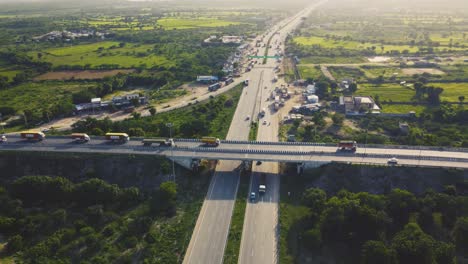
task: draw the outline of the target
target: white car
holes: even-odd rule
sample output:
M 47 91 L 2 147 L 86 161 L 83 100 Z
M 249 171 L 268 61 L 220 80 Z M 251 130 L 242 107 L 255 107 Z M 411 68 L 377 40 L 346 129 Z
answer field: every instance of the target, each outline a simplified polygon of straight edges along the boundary
M 5 135 L 2 135 L 0 138 L 0 143 L 5 142 L 7 142 L 7 139 Z
M 387 164 L 391 165 L 395 165 L 398 164 L 398 159 L 394 157 L 389 159 L 388 158 Z

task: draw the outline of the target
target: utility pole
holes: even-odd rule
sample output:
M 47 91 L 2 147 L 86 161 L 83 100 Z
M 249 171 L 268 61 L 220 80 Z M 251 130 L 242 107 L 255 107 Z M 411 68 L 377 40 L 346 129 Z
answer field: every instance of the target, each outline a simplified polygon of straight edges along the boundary
M 175 183 L 176 179 L 175 168 L 173 152 L 173 147 L 175 147 L 171 145 L 171 149 L 172 165 L 172 172 L 173 180 Z M 169 129 L 170 135 L 170 139 L 172 139 L 172 131 L 173 123 L 166 123 L 166 125 Z

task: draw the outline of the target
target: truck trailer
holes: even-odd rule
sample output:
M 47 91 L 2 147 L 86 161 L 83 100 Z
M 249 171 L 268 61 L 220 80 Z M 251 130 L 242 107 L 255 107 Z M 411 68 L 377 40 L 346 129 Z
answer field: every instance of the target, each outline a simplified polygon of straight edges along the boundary
M 21 137 L 21 138 L 33 141 L 34 140 L 40 141 L 44 139 L 45 139 L 45 134 L 43 132 L 37 131 L 24 131 L 20 133 Z
M 213 137 L 202 137 L 201 142 L 208 146 L 219 146 L 220 142 L 219 138 Z
M 76 142 L 78 142 L 82 143 L 90 141 L 90 137 L 87 134 L 83 133 L 73 133 L 72 135 L 71 133 L 71 138 Z
M 142 142 L 144 146 L 151 146 L 152 144 L 156 144 L 160 146 L 175 146 L 175 144 L 172 138 L 167 139 L 163 138 L 150 138 L 148 139 L 143 139 Z
M 106 133 L 105 138 L 110 141 L 113 142 L 122 142 L 122 143 L 126 142 L 130 140 L 130 137 L 125 133 Z
M 338 144 L 338 149 L 342 151 L 351 151 L 355 152 L 357 148 L 357 143 L 356 141 L 352 141 L 346 140 L 348 141 L 340 141 Z
M 208 90 L 211 92 L 218 90 L 220 87 L 221 89 L 221 83 L 218 82 L 218 83 L 213 84 L 208 87 Z

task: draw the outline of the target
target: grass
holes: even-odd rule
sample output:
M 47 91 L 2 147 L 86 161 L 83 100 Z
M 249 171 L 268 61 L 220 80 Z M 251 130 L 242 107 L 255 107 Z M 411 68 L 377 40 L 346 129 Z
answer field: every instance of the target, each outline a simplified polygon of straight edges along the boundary
M 345 64 L 356 63 L 361 63 L 368 62 L 368 60 L 364 57 L 349 56 L 345 57 L 341 57 L 332 56 L 334 57 L 318 56 L 311 56 L 307 57 L 301 58 L 301 64 L 322 64 L 341 63 Z
M 369 84 L 359 84 L 357 89 L 356 95 L 362 95 L 371 96 L 375 97 L 377 94 L 380 98 L 380 101 L 410 102 L 412 98 L 413 98 L 415 94 L 414 90 L 407 87 L 396 84 Z
M 412 47 L 408 45 L 382 45 L 379 43 L 367 43 L 369 42 L 363 44 L 359 42 L 353 41 L 337 41 L 320 37 L 313 36 L 311 37 L 297 37 L 292 40 L 298 44 L 309 46 L 318 45 L 324 48 L 332 48 L 334 49 L 341 48 L 353 50 L 363 50 L 368 49 L 374 47 L 377 54 L 385 54 L 386 51 L 391 51 L 393 50 L 401 52 L 407 50 L 412 53 L 416 52 L 420 49 L 414 46 Z M 381 47 L 385 47 L 382 51 Z
M 0 67 L 0 76 L 2 76 L 7 77 L 9 81 L 12 81 L 15 76 L 22 71 L 18 70 L 17 70 L 10 67 Z
M 431 85 L 440 87 L 444 89 L 444 91 L 441 95 L 441 100 L 443 101 L 454 102 L 458 102 L 458 97 L 461 96 L 465 96 L 465 98 L 468 98 L 468 84 L 466 83 L 436 83 L 432 84 L 428 84 Z
M 419 105 L 398 105 L 382 104 L 382 112 L 385 113 L 394 113 L 405 114 L 413 110 L 416 114 L 420 114 L 428 111 L 428 107 L 427 106 Z
M 359 79 L 364 76 L 364 72 L 360 69 L 355 67 L 341 67 L 329 66 L 327 67 L 329 71 L 335 78 L 335 79 L 339 81 L 345 78 L 350 78 Z
M 100 65 L 107 64 L 117 65 L 121 68 L 134 68 L 143 65 L 147 67 L 159 66 L 163 65 L 169 67 L 175 63 L 162 56 L 155 55 L 150 52 L 154 46 L 150 45 L 127 44 L 123 47 L 119 47 L 119 42 L 105 41 L 107 42 L 102 42 L 57 48 L 46 49 L 43 53 L 41 61 L 51 62 L 53 66 L 68 65 L 78 65 L 83 66 L 88 65 L 93 68 L 95 68 Z M 38 53 L 29 53 L 30 56 L 36 57 Z
M 306 79 L 308 78 L 317 79 L 322 76 L 322 71 L 320 70 L 320 66 L 313 66 L 297 65 L 297 67 L 300 73 L 301 77 L 301 78 Z
M 199 18 L 195 19 L 183 18 L 162 18 L 157 21 L 157 24 L 167 29 L 188 29 L 206 27 L 224 27 L 232 25 L 239 25 L 243 23 L 237 22 L 231 21 L 221 20 L 213 18 Z
M 257 139 L 258 127 L 258 122 L 254 122 L 252 121 L 250 126 L 249 137 L 249 141 L 255 141 Z
M 224 264 L 234 264 L 238 263 L 238 259 L 240 250 L 240 246 L 242 235 L 244 219 L 246 207 L 247 205 L 246 200 L 248 195 L 250 176 L 242 174 L 240 180 L 239 187 L 235 204 L 231 221 L 227 243 L 224 255 Z
M 85 84 L 81 83 L 74 83 L 52 82 L 45 82 L 41 83 L 25 83 L 8 89 L 0 90 L 0 106 L 12 107 L 18 113 L 19 113 L 27 109 L 32 110 L 40 115 L 42 110 L 46 109 L 54 104 L 60 103 L 71 102 L 71 96 L 72 94 L 86 89 L 93 86 L 92 82 Z

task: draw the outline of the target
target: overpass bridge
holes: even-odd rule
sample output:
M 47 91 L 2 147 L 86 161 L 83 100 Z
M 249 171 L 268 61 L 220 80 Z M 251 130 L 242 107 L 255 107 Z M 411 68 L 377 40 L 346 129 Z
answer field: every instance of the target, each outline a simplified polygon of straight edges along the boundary
M 199 139 L 175 139 L 175 147 L 151 146 L 144 146 L 139 138 L 135 138 L 124 144 L 111 143 L 101 137 L 95 137 L 88 143 L 73 143 L 69 137 L 51 136 L 40 142 L 31 142 L 24 140 L 17 136 L 9 136 L 9 142 L 0 144 L 0 151 L 30 151 L 53 152 L 121 154 L 154 155 L 164 156 L 177 161 L 186 167 L 190 167 L 193 161 L 197 161 L 202 159 L 215 160 L 268 161 L 296 163 L 300 165 L 307 164 L 346 163 L 386 165 L 389 158 L 398 158 L 398 166 L 440 167 L 453 168 L 468 168 L 468 149 L 414 146 L 376 145 L 360 145 L 355 153 L 338 151 L 335 144 L 299 142 L 270 142 L 225 140 L 217 147 L 205 147 Z

